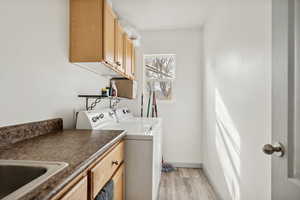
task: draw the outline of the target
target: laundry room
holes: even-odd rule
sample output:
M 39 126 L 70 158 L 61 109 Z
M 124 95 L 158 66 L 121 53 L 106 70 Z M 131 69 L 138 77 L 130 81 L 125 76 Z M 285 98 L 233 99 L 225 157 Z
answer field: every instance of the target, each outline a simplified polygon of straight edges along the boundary
M 297 124 L 299 115 L 298 102 L 299 33 L 300 0 L 294 0 L 138 0 L 0 0 L 1 17 L 0 58 L 0 199 L 5 200 L 254 200 L 299 200 L 300 166 Z

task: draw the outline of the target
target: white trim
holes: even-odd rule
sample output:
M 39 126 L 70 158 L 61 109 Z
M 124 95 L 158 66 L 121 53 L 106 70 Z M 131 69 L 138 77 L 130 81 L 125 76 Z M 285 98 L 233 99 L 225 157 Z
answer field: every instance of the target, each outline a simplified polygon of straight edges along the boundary
M 173 167 L 178 168 L 193 168 L 202 169 L 203 165 L 202 163 L 191 163 L 175 162 L 167 162 L 167 163 L 172 165 Z

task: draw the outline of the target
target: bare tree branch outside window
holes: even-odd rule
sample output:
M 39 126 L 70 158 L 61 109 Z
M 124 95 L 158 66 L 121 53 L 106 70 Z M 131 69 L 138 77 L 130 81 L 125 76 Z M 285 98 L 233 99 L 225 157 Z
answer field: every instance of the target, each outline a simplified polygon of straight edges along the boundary
M 154 55 L 145 55 L 144 58 L 145 69 L 146 89 L 149 91 L 154 91 L 158 100 L 172 100 L 173 92 L 173 82 L 175 78 L 176 62 L 175 55 L 173 54 L 156 54 Z

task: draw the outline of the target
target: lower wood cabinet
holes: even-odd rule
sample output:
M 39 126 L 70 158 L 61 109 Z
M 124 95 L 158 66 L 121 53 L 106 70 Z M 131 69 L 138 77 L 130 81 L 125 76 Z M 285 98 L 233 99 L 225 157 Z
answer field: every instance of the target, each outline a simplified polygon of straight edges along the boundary
M 94 167 L 91 170 L 90 176 L 91 186 L 91 193 L 93 198 L 95 198 L 99 192 L 104 186 L 111 178 L 116 171 L 121 165 L 124 159 L 124 143 L 122 142 L 117 146 L 107 155 Z
M 124 171 L 125 165 L 123 164 L 124 160 L 124 142 L 122 141 L 114 146 L 110 149 L 94 163 L 93 163 L 83 172 L 78 177 L 74 178 L 69 185 L 62 189 L 60 193 L 55 197 L 51 200 L 94 200 L 97 195 L 105 185 L 111 178 L 114 182 L 114 200 L 123 200 L 124 188 L 125 188 Z
M 113 179 L 114 185 L 114 200 L 123 200 L 124 198 L 124 191 L 125 175 L 124 165 L 123 163 L 115 174 L 112 179 Z
M 85 177 L 81 180 L 66 193 L 61 199 L 62 200 L 88 200 L 88 181 L 87 177 Z

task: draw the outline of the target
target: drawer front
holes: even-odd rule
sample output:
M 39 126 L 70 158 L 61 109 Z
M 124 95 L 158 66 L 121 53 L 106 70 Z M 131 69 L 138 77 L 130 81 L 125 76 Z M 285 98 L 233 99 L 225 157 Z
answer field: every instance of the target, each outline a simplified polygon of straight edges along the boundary
M 124 185 L 125 183 L 124 178 L 125 180 L 124 171 L 124 165 L 123 163 L 114 175 L 112 179 L 113 179 L 114 183 L 114 200 L 123 200 L 124 198 Z
M 95 198 L 96 196 L 103 187 L 111 178 L 114 173 L 117 169 L 122 163 L 124 159 L 124 142 L 121 142 L 94 167 L 91 171 L 91 185 L 92 197 Z
M 124 142 L 122 142 L 117 146 L 116 147 L 116 148 L 112 150 L 111 155 L 112 160 L 111 161 L 112 174 L 111 175 L 113 174 L 122 163 L 124 160 L 124 150 L 125 152 L 124 146 Z
M 72 187 L 70 191 L 69 191 L 59 200 L 87 200 L 88 198 L 88 181 L 87 177 L 85 177 L 74 186 Z

